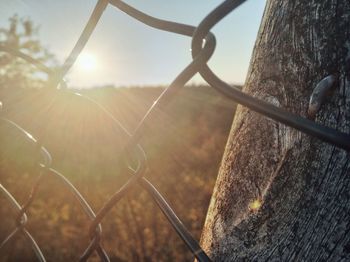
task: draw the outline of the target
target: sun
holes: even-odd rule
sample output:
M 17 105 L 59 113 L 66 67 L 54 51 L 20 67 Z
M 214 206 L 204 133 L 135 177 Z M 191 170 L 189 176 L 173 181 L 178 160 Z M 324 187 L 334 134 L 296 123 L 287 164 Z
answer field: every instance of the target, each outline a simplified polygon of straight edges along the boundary
M 78 58 L 76 64 L 79 69 L 85 71 L 92 71 L 96 69 L 97 65 L 96 57 L 93 54 L 89 53 L 82 53 Z

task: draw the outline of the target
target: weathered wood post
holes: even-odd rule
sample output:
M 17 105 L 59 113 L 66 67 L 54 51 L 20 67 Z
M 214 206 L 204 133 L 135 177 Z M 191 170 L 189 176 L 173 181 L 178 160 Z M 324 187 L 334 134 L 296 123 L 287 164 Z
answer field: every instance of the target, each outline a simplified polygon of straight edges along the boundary
M 201 241 L 202 245 L 214 261 L 234 261 L 238 260 L 255 261 L 341 261 L 350 260 L 350 154 L 342 150 L 266 118 L 243 107 L 238 107 L 209 209 Z M 244 89 L 245 92 L 297 114 L 307 117 L 309 99 L 317 83 L 326 76 L 332 75 L 338 79 L 333 92 L 323 104 L 315 117 L 315 121 L 350 134 L 350 0 L 295 0 L 291 1 L 279 0 L 268 0 L 259 32 Z

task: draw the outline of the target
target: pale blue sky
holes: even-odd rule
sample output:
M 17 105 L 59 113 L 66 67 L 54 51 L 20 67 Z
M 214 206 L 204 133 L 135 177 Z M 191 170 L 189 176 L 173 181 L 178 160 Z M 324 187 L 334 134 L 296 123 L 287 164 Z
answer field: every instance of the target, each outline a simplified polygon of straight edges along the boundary
M 191 42 L 190 38 L 156 30 L 148 27 L 134 20 L 110 5 L 104 13 L 84 51 L 96 57 L 96 68 L 87 72 L 78 66 L 73 67 L 66 78 L 71 86 L 82 87 L 100 86 L 110 84 L 118 86 L 147 85 L 165 85 L 171 82 L 182 69 L 191 61 L 190 46 Z M 0 28 L 7 24 L 7 18 L 15 13 L 22 17 L 30 17 L 36 24 L 40 24 L 40 38 L 43 44 L 57 56 L 58 60 L 62 62 L 74 45 L 96 3 L 96 0 L 72 0 L 68 1 L 60 0 L 0 0 Z M 229 83 L 243 83 L 245 78 L 266 0 L 249 0 L 228 16 L 212 30 L 217 38 L 217 49 L 209 63 L 210 67 L 221 77 Z M 205 17 L 208 12 L 218 5 L 222 1 L 206 0 L 178 0 L 174 1 L 154 0 L 128 0 L 124 2 L 136 7 L 149 14 L 169 20 L 196 25 Z M 204 81 L 197 75 L 191 82 L 198 83 Z

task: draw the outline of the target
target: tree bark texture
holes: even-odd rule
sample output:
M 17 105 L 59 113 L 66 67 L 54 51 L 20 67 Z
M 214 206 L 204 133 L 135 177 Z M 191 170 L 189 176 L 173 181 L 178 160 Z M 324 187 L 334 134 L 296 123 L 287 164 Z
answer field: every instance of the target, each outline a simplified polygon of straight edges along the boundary
M 238 107 L 226 148 L 207 216 L 201 240 L 202 246 L 214 261 L 350 261 L 350 154 L 342 150 L 271 120 L 243 107 Z M 332 74 L 337 75 L 339 80 L 334 91 L 327 99 L 316 116 L 314 121 L 350 134 L 350 0 L 272 0 L 267 2 L 244 89 L 245 92 L 302 116 L 307 117 L 309 99 L 317 83 L 325 77 Z

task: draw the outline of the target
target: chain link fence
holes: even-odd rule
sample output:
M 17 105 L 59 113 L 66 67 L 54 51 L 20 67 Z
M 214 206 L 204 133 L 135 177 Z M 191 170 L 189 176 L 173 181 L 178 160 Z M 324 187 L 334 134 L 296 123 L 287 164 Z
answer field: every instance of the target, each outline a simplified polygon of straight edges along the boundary
M 164 214 L 171 225 L 198 261 L 211 261 L 207 254 L 203 251 L 198 242 L 185 227 L 164 198 L 145 176 L 147 169 L 146 154 L 138 142 L 144 133 L 147 123 L 156 120 L 158 109 L 164 109 L 171 100 L 178 97 L 178 91 L 198 72 L 210 86 L 236 102 L 276 121 L 283 123 L 307 134 L 346 150 L 350 151 L 350 135 L 318 124 L 311 120 L 290 113 L 282 109 L 255 98 L 224 82 L 208 67 L 207 62 L 213 54 L 215 49 L 215 37 L 210 31 L 213 26 L 245 1 L 241 0 L 229 0 L 222 3 L 217 8 L 207 15 L 197 27 L 159 19 L 146 14 L 119 0 L 99 0 L 96 5 L 90 18 L 78 40 L 65 62 L 58 70 L 53 70 L 29 56 L 8 46 L 0 45 L 0 50 L 21 58 L 34 65 L 49 75 L 47 86 L 57 89 L 57 92 L 67 92 L 84 99 L 103 113 L 121 129 L 129 138 L 122 151 L 117 157 L 120 165 L 126 166 L 125 171 L 130 174 L 129 180 L 113 194 L 96 214 L 89 204 L 69 180 L 59 172 L 51 167 L 52 159 L 50 154 L 42 144 L 39 136 L 38 140 L 16 123 L 2 116 L 0 120 L 2 124 L 9 127 L 36 150 L 37 154 L 35 167 L 39 175 L 34 183 L 30 194 L 24 204 L 20 205 L 10 192 L 0 183 L 0 192 L 11 205 L 17 215 L 15 219 L 16 225 L 12 232 L 1 242 L 0 251 L 16 234 L 22 234 L 35 253 L 39 261 L 46 261 L 44 254 L 26 227 L 28 219 L 26 212 L 33 202 L 40 187 L 40 182 L 48 176 L 54 176 L 62 182 L 70 191 L 74 195 L 85 214 L 91 221 L 89 229 L 90 243 L 80 257 L 80 261 L 87 261 L 95 251 L 98 255 L 101 261 L 109 261 L 109 257 L 100 242 L 102 231 L 101 222 L 113 207 L 138 183 L 151 197 Z M 161 94 L 143 117 L 133 132 L 129 133 L 117 119 L 104 107 L 89 97 L 71 92 L 67 88 L 64 77 L 71 68 L 92 34 L 107 5 L 111 5 L 144 24 L 157 29 L 191 37 L 192 41 L 191 51 L 193 59 L 190 63 Z

